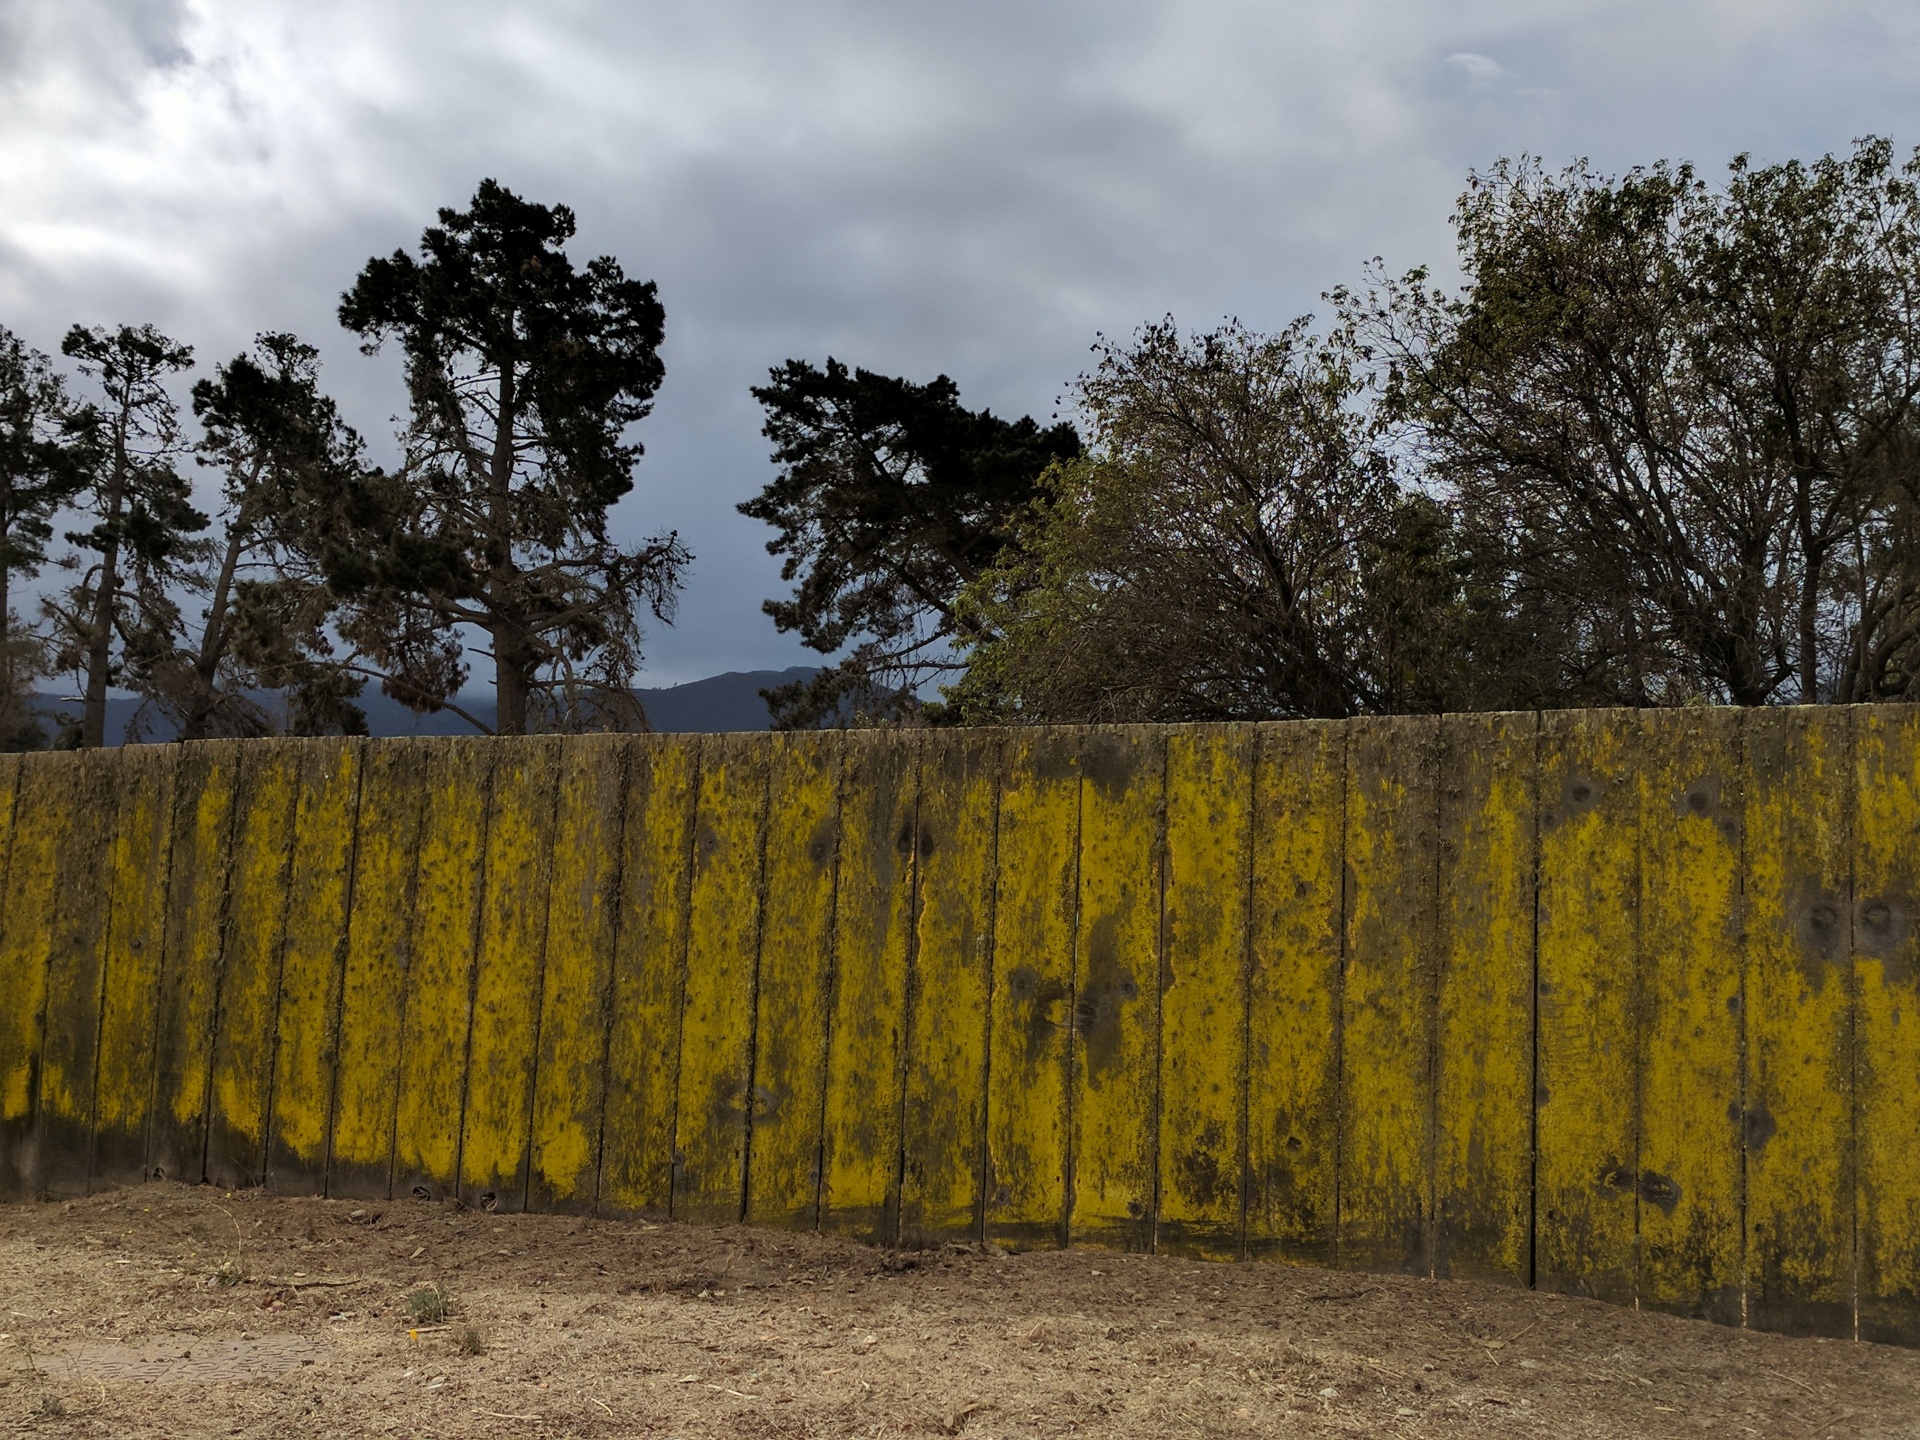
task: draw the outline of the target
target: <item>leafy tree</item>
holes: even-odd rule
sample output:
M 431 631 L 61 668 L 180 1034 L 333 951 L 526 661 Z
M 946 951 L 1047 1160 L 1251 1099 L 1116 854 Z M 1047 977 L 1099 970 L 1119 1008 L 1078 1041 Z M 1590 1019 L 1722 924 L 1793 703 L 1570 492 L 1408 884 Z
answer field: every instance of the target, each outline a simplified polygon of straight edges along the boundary
M 313 548 L 333 533 L 331 506 L 361 470 L 359 441 L 318 388 L 316 350 L 289 334 L 271 333 L 192 388 L 193 410 L 202 423 L 201 463 L 219 468 L 223 481 L 222 534 L 201 565 L 180 576 L 188 590 L 207 598 L 198 632 L 143 658 L 141 686 L 182 739 L 270 733 L 275 723 L 261 703 L 262 691 L 282 693 L 293 733 L 365 732 L 364 715 L 352 701 L 365 683 L 328 629 L 336 606 Z
M 346 606 L 341 630 L 382 675 L 384 689 L 418 709 L 445 706 L 467 674 L 458 626 L 484 631 L 495 667 L 499 731 L 522 734 L 535 724 L 574 727 L 638 720 L 629 687 L 640 661 L 640 608 L 668 620 L 689 553 L 673 533 L 624 549 L 607 535 L 607 511 L 631 489 L 642 446 L 625 435 L 648 412 L 665 370 L 658 354 L 665 318 L 653 283 L 629 280 L 615 260 L 602 256 L 577 269 L 563 247 L 576 231 L 570 208 L 533 204 L 487 179 L 466 211 L 443 210 L 422 238 L 418 260 L 403 251 L 369 261 L 340 304 L 340 320 L 373 353 L 389 338 L 401 345 L 411 403 L 405 462 L 396 474 L 364 477 L 340 513 L 355 512 L 356 541 L 333 549 L 327 579 Z
M 1537 703 L 1675 703 L 1698 697 L 1752 705 L 1782 698 L 1853 700 L 1908 692 L 1920 654 L 1920 553 L 1913 549 L 1915 419 L 1920 417 L 1919 161 L 1898 168 L 1885 141 L 1866 141 L 1847 157 L 1758 168 L 1737 159 L 1725 189 L 1714 192 L 1688 167 L 1662 164 L 1610 180 L 1578 165 L 1554 177 L 1527 159 L 1475 176 L 1455 215 L 1465 287 L 1455 296 L 1429 288 L 1423 271 L 1338 299 L 1386 370 L 1389 394 L 1434 482 L 1449 494 L 1491 566 L 1486 578 L 1527 634 L 1512 654 Z
M 1232 325 L 1189 338 L 1167 321 L 1142 329 L 1131 345 L 1103 344 L 1099 366 L 1076 387 L 1092 436 L 1089 456 L 1052 469 L 1013 546 L 964 593 L 969 665 L 950 701 L 969 720 L 1076 721 L 1221 720 L 1435 709 L 1462 702 L 1468 689 L 1474 613 L 1466 600 L 1463 559 L 1446 510 L 1400 484 L 1365 404 L 1365 377 L 1344 337 L 1315 338 L 1304 320 L 1273 336 Z
M 45 743 L 29 712 L 29 691 L 39 668 L 39 637 L 24 629 L 11 607 L 15 579 L 35 577 L 46 562 L 54 515 L 79 488 L 83 477 L 65 432 L 71 409 L 62 378 L 51 368 L 49 359 L 0 326 L 0 746 L 14 748 Z
M 186 453 L 176 404 L 165 386 L 168 378 L 191 367 L 192 352 L 149 326 L 87 329 L 76 325 L 65 338 L 62 349 L 93 382 L 99 397 L 74 415 L 72 425 L 85 483 L 75 494 L 76 508 L 93 524 L 66 537 L 84 553 L 68 560 L 81 577 L 76 584 L 43 602 L 55 626 L 59 666 L 79 673 L 84 683 L 82 718 L 74 739 L 88 748 L 104 744 L 107 689 L 124 678 L 137 685 L 146 658 L 169 650 L 181 625 L 175 590 L 200 548 L 194 538 L 209 522 L 192 504 L 190 486 L 174 467 Z
M 962 589 L 997 562 L 1010 537 L 1009 520 L 1033 499 L 1037 479 L 1048 466 L 1079 454 L 1079 438 L 1068 423 L 1044 428 L 1028 416 L 1011 422 L 963 407 L 955 383 L 944 375 L 925 385 L 848 367 L 830 357 L 824 370 L 795 359 L 772 370 L 768 385 L 754 388 L 781 473 L 739 511 L 777 529 L 768 552 L 783 556 L 782 579 L 798 582 L 790 599 L 766 601 L 764 608 L 782 632 L 797 632 L 807 646 L 828 656 L 852 644 L 840 663 L 811 680 L 767 692 L 779 726 L 813 726 L 836 718 L 901 716 L 918 709 L 918 693 L 927 680 L 961 668 L 953 647 L 968 637 L 955 603 Z

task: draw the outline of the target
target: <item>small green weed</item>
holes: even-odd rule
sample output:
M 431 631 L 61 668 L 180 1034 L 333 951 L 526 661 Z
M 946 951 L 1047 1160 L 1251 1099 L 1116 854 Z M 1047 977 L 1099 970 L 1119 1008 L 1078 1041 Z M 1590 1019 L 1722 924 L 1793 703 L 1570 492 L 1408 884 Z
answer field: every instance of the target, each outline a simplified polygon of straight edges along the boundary
M 452 1311 L 451 1298 L 437 1285 L 430 1288 L 415 1291 L 408 1298 L 407 1305 L 409 1318 L 416 1324 L 438 1324 L 444 1322 Z
M 470 1356 L 479 1356 L 485 1353 L 484 1341 L 478 1329 L 469 1325 L 461 1331 L 456 1342 L 456 1348 L 459 1354 Z

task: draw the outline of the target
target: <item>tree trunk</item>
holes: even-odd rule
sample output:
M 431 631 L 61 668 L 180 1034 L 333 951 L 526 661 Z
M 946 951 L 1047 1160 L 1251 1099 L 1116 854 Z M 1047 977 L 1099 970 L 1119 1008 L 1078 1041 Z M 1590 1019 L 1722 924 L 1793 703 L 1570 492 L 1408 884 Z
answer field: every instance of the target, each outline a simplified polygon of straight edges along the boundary
M 243 518 L 238 515 L 229 530 L 227 546 L 209 605 L 201 646 L 194 665 L 196 684 L 191 709 L 184 718 L 181 740 L 207 739 L 207 723 L 216 701 L 215 678 L 226 649 L 225 621 L 238 561 L 244 545 L 245 528 Z
M 496 428 L 488 478 L 490 539 L 498 556 L 489 576 L 489 607 L 496 618 L 489 627 L 496 667 L 496 735 L 524 735 L 527 730 L 530 679 L 526 628 L 511 618 L 518 606 L 512 550 L 513 533 L 512 486 L 517 408 L 514 364 L 510 354 L 501 361 L 498 388 Z
M 123 404 L 116 429 L 113 466 L 107 492 L 103 529 L 106 533 L 86 655 L 86 683 L 83 706 L 81 744 L 83 748 L 103 747 L 114 616 L 117 604 L 119 535 L 118 524 L 123 506 L 128 466 L 126 432 L 130 419 Z

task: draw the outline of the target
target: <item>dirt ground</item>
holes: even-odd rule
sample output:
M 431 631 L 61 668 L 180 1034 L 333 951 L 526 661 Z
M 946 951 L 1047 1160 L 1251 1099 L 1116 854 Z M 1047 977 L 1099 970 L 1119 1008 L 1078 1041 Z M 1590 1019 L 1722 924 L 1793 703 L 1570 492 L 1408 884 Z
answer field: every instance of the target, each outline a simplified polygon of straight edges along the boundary
M 66 1204 L 0 1208 L 0 1431 L 83 1436 L 884 1437 L 962 1434 L 976 1440 L 1034 1436 L 1731 1436 L 1920 1436 L 1920 1352 L 1755 1334 L 1488 1285 L 1086 1253 L 884 1252 L 812 1235 L 466 1212 L 412 1201 L 375 1206 L 157 1185 Z

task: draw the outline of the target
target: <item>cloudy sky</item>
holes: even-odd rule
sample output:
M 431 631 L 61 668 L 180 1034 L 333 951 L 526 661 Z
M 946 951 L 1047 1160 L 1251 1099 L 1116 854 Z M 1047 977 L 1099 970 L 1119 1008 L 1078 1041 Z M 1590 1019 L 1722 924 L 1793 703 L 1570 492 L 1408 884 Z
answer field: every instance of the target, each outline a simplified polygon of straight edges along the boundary
M 578 212 L 582 253 L 609 253 L 659 284 L 668 313 L 667 382 L 642 432 L 649 454 L 618 522 L 626 535 L 676 527 L 698 556 L 677 626 L 652 638 L 650 684 L 805 660 L 758 612 L 778 584 L 762 527 L 732 511 L 770 476 L 749 387 L 785 356 L 827 356 L 920 379 L 951 373 L 971 404 L 1049 415 L 1097 332 L 1120 334 L 1165 312 L 1194 327 L 1231 316 L 1278 327 L 1378 254 L 1393 268 L 1449 261 L 1448 210 L 1467 170 L 1519 150 L 1614 169 L 1668 155 L 1716 168 L 1734 154 L 1812 157 L 1871 132 L 1920 143 L 1920 7 L 1907 0 L 1002 0 L 703 0 L 696 4 L 625 0 L 0 0 L 0 321 L 51 353 L 69 323 L 154 322 L 217 363 L 265 328 L 293 329 L 322 347 L 328 384 L 365 434 L 382 436 L 400 400 L 393 363 L 362 358 L 333 321 L 338 294 L 369 255 L 413 243 L 437 206 L 462 203 L 483 175 Z

